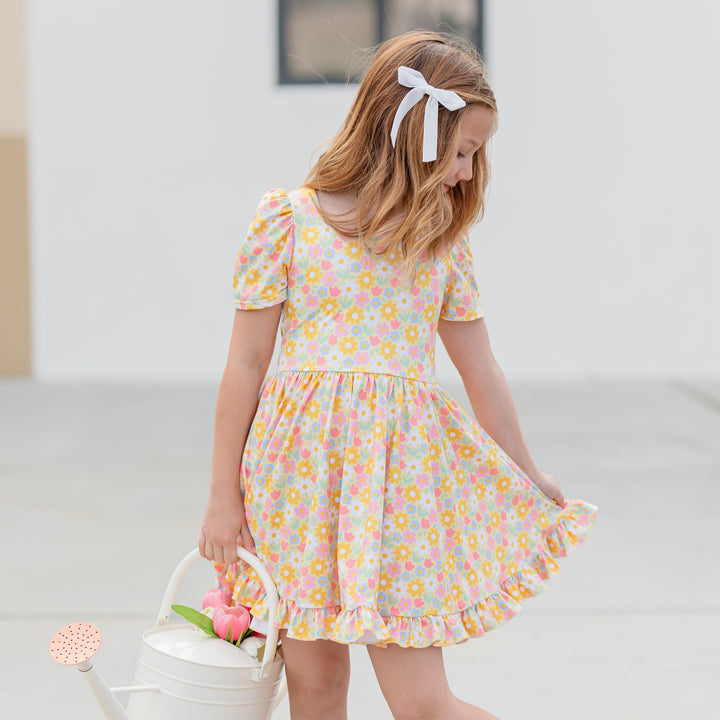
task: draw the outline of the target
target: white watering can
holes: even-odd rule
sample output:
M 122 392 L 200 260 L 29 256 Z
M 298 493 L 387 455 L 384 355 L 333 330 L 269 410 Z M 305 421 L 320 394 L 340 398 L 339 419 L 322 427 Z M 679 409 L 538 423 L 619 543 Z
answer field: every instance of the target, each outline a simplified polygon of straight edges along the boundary
M 278 632 L 274 622 L 278 599 L 276 588 L 267 570 L 258 558 L 239 546 L 238 556 L 256 570 L 266 590 L 269 614 L 267 639 L 262 664 L 243 650 L 224 640 L 208 636 L 191 624 L 168 624 L 172 604 L 184 575 L 192 564 L 200 558 L 197 548 L 183 558 L 171 576 L 155 626 L 144 633 L 133 686 L 110 688 L 94 668 L 91 661 L 101 644 L 100 630 L 88 623 L 75 623 L 60 630 L 50 642 L 50 654 L 57 663 L 78 667 L 85 676 L 106 717 L 112 720 L 268 720 L 284 694 L 283 659 L 276 655 Z M 117 694 L 130 694 L 126 710 L 117 698 Z

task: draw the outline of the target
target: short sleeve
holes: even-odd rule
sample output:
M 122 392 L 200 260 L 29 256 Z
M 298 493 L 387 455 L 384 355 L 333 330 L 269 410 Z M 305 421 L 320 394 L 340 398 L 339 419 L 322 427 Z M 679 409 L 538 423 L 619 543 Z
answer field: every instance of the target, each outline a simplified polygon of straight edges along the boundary
M 289 198 L 284 190 L 274 190 L 267 193 L 261 200 L 236 259 L 233 282 L 235 307 L 239 309 L 259 309 L 278 304 L 287 299 L 287 282 L 288 270 L 292 257 L 293 235 L 294 230 L 292 208 Z
M 447 257 L 450 267 L 450 272 L 444 295 L 440 318 L 452 321 L 470 321 L 484 316 L 479 300 L 478 288 L 474 275 L 472 265 L 472 257 L 467 236 L 465 236 L 454 245 Z

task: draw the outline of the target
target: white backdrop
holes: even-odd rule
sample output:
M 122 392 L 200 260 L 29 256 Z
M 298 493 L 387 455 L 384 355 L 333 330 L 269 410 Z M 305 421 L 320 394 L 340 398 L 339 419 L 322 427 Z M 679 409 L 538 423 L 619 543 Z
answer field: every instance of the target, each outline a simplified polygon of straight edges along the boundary
M 235 252 L 261 194 L 272 186 L 296 187 L 306 174 L 314 148 L 335 133 L 350 104 L 354 88 L 276 85 L 276 3 L 220 0 L 29 0 L 29 98 L 35 375 L 41 379 L 217 380 L 223 366 L 232 318 L 231 275 Z M 719 159 L 717 71 L 720 66 L 717 4 L 712 0 L 609 0 L 603 3 L 486 1 L 488 59 L 501 111 L 499 131 L 492 144 L 493 176 L 486 219 L 473 232 L 475 265 L 496 354 L 510 379 L 716 375 L 720 367 L 720 339 L 715 318 L 720 307 L 718 232 L 714 223 Z M 439 377 L 453 373 L 448 359 L 438 352 Z

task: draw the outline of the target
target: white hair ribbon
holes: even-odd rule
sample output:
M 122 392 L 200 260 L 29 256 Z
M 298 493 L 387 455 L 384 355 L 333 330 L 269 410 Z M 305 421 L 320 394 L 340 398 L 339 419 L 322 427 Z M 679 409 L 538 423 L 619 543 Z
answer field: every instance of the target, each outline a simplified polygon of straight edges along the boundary
M 440 104 L 452 112 L 465 106 L 466 102 L 455 92 L 436 88 L 428 84 L 420 72 L 405 66 L 399 66 L 398 71 L 398 81 L 401 85 L 411 88 L 399 105 L 395 115 L 391 131 L 391 140 L 394 148 L 400 124 L 405 116 L 426 94 L 429 96 L 425 107 L 423 137 L 423 162 L 433 161 L 437 159 L 438 110 Z

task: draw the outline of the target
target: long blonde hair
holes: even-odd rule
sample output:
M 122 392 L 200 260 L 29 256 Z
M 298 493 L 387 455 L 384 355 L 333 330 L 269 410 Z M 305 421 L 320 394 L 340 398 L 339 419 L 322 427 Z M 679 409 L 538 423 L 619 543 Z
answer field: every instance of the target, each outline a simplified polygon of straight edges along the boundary
M 353 105 L 340 131 L 310 171 L 305 184 L 317 191 L 351 193 L 357 198 L 351 217 L 326 217 L 327 222 L 340 234 L 359 238 L 379 253 L 399 249 L 408 268 L 419 258 L 442 255 L 483 215 L 485 191 L 489 180 L 489 164 L 485 142 L 473 158 L 473 180 L 459 183 L 446 193 L 442 182 L 454 163 L 460 143 L 460 121 L 464 112 L 472 105 L 482 105 L 497 113 L 495 98 L 487 79 L 484 61 L 474 49 L 458 40 L 430 31 L 413 31 L 388 40 L 379 47 L 360 85 Z M 455 92 L 467 103 L 465 108 L 452 112 L 440 107 L 438 129 L 438 160 L 422 162 L 422 146 L 425 102 L 421 102 L 412 108 L 400 125 L 396 146 L 392 146 L 390 132 L 396 110 L 408 89 L 398 83 L 397 70 L 402 65 L 418 70 L 430 85 Z

